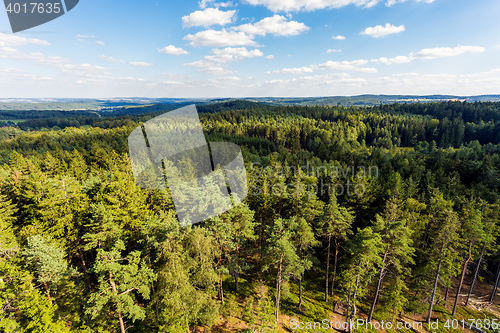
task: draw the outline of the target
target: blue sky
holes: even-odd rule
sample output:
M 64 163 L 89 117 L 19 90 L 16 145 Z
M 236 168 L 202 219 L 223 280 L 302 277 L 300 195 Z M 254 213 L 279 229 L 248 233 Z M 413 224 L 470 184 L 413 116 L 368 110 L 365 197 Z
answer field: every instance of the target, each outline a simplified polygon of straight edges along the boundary
M 373 94 L 440 94 L 471 95 L 500 93 L 500 0 L 314 0 L 152 1 L 82 0 L 72 11 L 52 22 L 12 35 L 6 12 L 0 9 L 0 98 L 33 98 L 80 97 L 93 98 L 126 97 L 214 98 L 219 97 L 292 97 Z

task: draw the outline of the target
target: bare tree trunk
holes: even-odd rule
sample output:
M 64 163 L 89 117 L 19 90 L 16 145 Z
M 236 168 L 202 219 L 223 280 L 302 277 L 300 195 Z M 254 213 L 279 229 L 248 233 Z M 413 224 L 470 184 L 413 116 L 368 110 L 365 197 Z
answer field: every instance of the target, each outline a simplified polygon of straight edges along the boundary
M 46 292 L 46 294 L 50 303 L 51 305 L 52 303 L 51 297 L 50 295 L 50 291 L 46 282 L 43 282 L 44 287 Z
M 329 272 L 330 256 L 331 238 L 331 236 L 328 237 L 327 257 L 327 261 L 325 283 L 325 302 L 328 302 L 328 295 L 329 277 Z
M 481 252 L 481 253 L 480 257 L 478 261 L 476 269 L 474 275 L 473 279 L 465 304 L 465 306 L 468 306 L 469 300 L 472 294 L 476 279 L 477 279 L 478 273 L 480 269 L 483 256 L 485 251 L 486 245 L 485 243 Z
M 117 311 L 119 322 L 121 333 L 126 333 L 126 332 L 122 315 L 120 309 L 119 310 L 117 306 Z M 115 295 L 118 294 L 115 283 L 114 282 L 112 279 L 112 275 L 113 274 L 109 273 L 109 278 L 110 284 Z M 118 304 L 117 305 L 118 307 Z
M 298 308 L 301 309 L 302 307 L 302 282 L 303 278 L 302 273 L 299 279 L 299 299 Z
M 223 275 L 219 274 L 219 284 L 218 297 L 221 302 L 222 305 L 224 305 L 224 300 L 223 289 L 223 285 L 222 276 Z
M 387 257 L 389 249 L 389 247 L 387 247 L 385 252 L 384 254 L 382 266 L 380 270 L 378 281 L 375 293 L 371 307 L 368 318 L 368 322 L 371 322 L 372 319 L 375 306 L 377 303 L 383 279 L 385 271 L 385 264 Z
M 494 287 L 491 294 L 489 302 L 491 303 L 489 304 L 493 303 L 493 301 L 494 297 L 495 297 L 499 282 L 500 276 L 500 261 L 499 264 L 496 275 L 496 279 Z
M 449 287 L 447 287 L 445 292 L 444 301 L 444 306 L 446 306 L 447 301 L 449 294 Z
M 333 274 L 331 288 L 331 293 L 332 297 L 334 295 L 334 291 L 336 275 L 337 266 L 338 258 L 338 244 L 336 239 L 335 241 L 335 246 L 334 263 Z
M 439 279 L 439 275 L 442 263 L 441 259 L 440 258 L 438 265 L 438 267 L 436 271 L 435 281 L 434 283 L 432 295 L 430 303 L 428 316 L 427 319 L 427 323 L 430 324 L 432 313 L 433 306 L 434 304 L 436 291 L 437 289 Z
M 276 292 L 275 311 L 275 319 L 277 323 L 279 319 L 280 294 L 281 290 L 281 284 L 282 264 L 282 259 L 280 259 L 276 281 Z
M 467 266 L 470 260 L 471 256 L 472 245 L 470 245 L 469 251 L 469 255 L 467 259 L 465 260 L 464 265 L 463 267 L 460 282 L 457 291 L 452 312 L 452 317 L 456 316 L 455 315 L 458 302 L 460 293 L 467 268 Z

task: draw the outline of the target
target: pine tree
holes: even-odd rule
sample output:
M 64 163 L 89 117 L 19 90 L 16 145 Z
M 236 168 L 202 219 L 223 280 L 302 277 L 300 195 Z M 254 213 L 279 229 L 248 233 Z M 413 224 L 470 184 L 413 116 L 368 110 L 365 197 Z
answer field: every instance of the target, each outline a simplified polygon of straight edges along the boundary
M 413 264 L 414 249 L 412 246 L 411 231 L 407 226 L 406 220 L 403 219 L 403 213 L 400 208 L 400 202 L 397 198 L 388 202 L 384 218 L 378 215 L 374 223 L 373 230 L 380 235 L 383 249 L 381 255 L 382 263 L 378 268 L 379 274 L 374 296 L 368 317 L 368 321 L 372 320 L 374 310 L 375 306 L 378 302 L 384 278 L 388 271 L 395 277 L 398 284 L 398 289 L 393 289 L 393 294 L 400 296 L 397 291 L 404 288 L 404 278 L 409 272 L 409 265 Z
M 429 230 L 430 244 L 427 254 L 429 259 L 426 269 L 429 272 L 434 272 L 431 295 L 429 302 L 429 310 L 426 323 L 430 323 L 437 290 L 439 285 L 439 281 L 450 281 L 450 277 L 456 274 L 458 269 L 455 263 L 458 258 L 457 247 L 459 223 L 457 215 L 453 210 L 453 203 L 444 199 L 442 194 L 436 190 L 431 198 L 430 207 L 431 218 Z
M 292 218 L 284 220 L 280 218 L 274 221 L 274 224 L 267 227 L 268 243 L 266 251 L 266 263 L 263 269 L 264 271 L 275 270 L 276 291 L 275 302 L 275 321 L 278 322 L 281 297 L 283 283 L 288 281 L 292 276 L 298 276 L 303 273 L 303 267 L 300 266 L 300 259 L 297 254 L 297 250 L 293 242 L 294 235 L 297 225 L 296 219 Z
M 325 285 L 325 302 L 328 302 L 329 290 L 329 278 L 330 258 L 332 250 L 332 241 L 333 243 L 333 248 L 334 260 L 333 273 L 331 285 L 332 294 L 334 289 L 340 250 L 343 243 L 347 241 L 349 235 L 352 234 L 352 225 L 354 218 L 350 211 L 345 208 L 338 205 L 336 195 L 331 195 L 328 203 L 325 207 L 323 215 L 320 220 L 319 227 L 319 233 L 328 241 L 327 250 Z
M 142 298 L 148 300 L 150 297 L 150 287 L 152 283 L 156 278 L 156 274 L 149 268 L 139 252 L 137 251 L 130 252 L 126 257 L 122 257 L 122 253 L 125 249 L 124 241 L 118 240 L 113 248 L 109 251 L 98 249 L 96 260 L 93 267 L 93 272 L 98 276 L 98 291 L 91 294 L 88 303 L 88 308 L 85 313 L 90 314 L 93 319 L 100 315 L 101 311 L 109 306 L 116 314 L 118 318 L 121 333 L 125 333 L 125 318 L 129 318 L 133 321 L 144 319 L 145 315 L 144 311 L 137 303 L 135 293 L 140 294 Z
M 44 286 L 47 297 L 51 303 L 50 286 L 52 285 L 56 285 L 75 273 L 74 270 L 70 269 L 65 259 L 64 258 L 66 255 L 63 250 L 51 244 L 51 240 L 52 239 L 37 235 L 38 236 L 32 236 L 27 239 L 27 244 L 23 250 L 23 253 L 27 266 L 32 268 L 34 271 L 38 281 Z
M 384 250 L 381 237 L 378 233 L 373 232 L 370 226 L 359 231 L 353 240 L 349 242 L 347 250 L 349 254 L 349 259 L 348 266 L 343 270 L 341 278 L 342 284 L 342 298 L 347 307 L 346 318 L 346 322 L 349 323 L 349 333 L 352 329 L 351 324 L 355 318 L 359 301 L 368 291 L 368 286 L 372 281 L 376 274 L 377 270 L 382 264 L 382 260 L 379 254 Z

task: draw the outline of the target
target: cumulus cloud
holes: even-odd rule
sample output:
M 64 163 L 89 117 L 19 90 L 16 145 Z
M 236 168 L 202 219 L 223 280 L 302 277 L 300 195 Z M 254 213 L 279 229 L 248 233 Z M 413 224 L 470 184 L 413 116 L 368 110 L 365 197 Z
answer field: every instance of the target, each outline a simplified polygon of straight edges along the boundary
M 199 60 L 191 63 L 186 63 L 182 66 L 196 67 L 201 69 L 197 70 L 197 71 L 203 73 L 207 75 L 226 75 L 235 73 L 235 72 L 225 68 L 220 65 L 210 61 L 203 60 Z
M 198 3 L 201 9 L 204 9 L 208 7 L 208 6 L 212 6 L 217 8 L 220 7 L 230 7 L 232 4 L 232 2 L 230 1 L 218 3 L 215 2 L 215 0 L 203 0 Z
M 386 4 L 386 6 L 390 7 L 391 6 L 396 5 L 394 4 L 401 3 L 406 1 L 408 0 L 388 0 Z M 417 2 L 421 2 L 430 3 L 434 2 L 436 0 L 416 0 Z
M 380 2 L 385 2 L 388 7 L 398 2 L 403 2 L 407 0 L 328 0 L 317 0 L 313 1 L 307 0 L 244 0 L 251 5 L 262 5 L 274 12 L 285 11 L 283 12 L 298 11 L 310 11 L 328 8 L 339 8 L 350 5 L 354 5 L 358 7 L 370 8 L 376 5 Z M 432 3 L 436 0 L 414 0 L 420 2 Z
M 382 57 L 378 59 L 373 59 L 372 62 L 383 63 L 388 65 L 395 64 L 408 63 L 416 59 L 429 60 L 446 57 L 456 56 L 467 53 L 481 53 L 485 51 L 485 47 L 473 46 L 458 46 L 454 48 L 446 47 L 430 48 L 423 49 L 416 53 L 412 53 L 407 56 L 399 56 L 391 58 Z
M 62 73 L 71 75 L 92 77 L 102 76 L 106 68 L 85 63 L 86 64 L 72 64 L 70 60 L 59 56 L 47 56 L 42 53 L 38 52 L 27 54 L 21 52 L 14 48 L 2 47 L 0 49 L 0 58 L 11 58 L 34 63 L 42 66 L 53 67 L 60 69 Z
M 340 35 L 336 36 L 332 36 L 332 39 L 337 40 L 345 40 L 346 38 L 344 36 Z
M 301 68 L 285 68 L 281 70 L 276 70 L 271 72 L 269 71 L 265 73 L 269 74 L 273 73 L 280 74 L 298 74 L 309 73 L 313 72 L 313 69 L 309 67 L 303 67 Z
M 181 48 L 173 46 L 174 45 L 169 45 L 162 48 L 158 48 L 158 52 L 162 53 L 175 55 L 179 56 L 185 54 L 189 54 L 189 52 Z
M 388 65 L 395 64 L 399 64 L 411 62 L 414 59 L 408 56 L 396 56 L 398 57 L 390 58 L 382 57 L 378 59 L 373 59 L 372 62 L 388 64 Z
M 236 10 L 222 11 L 217 8 L 207 8 L 201 11 L 196 11 L 187 16 L 182 17 L 183 26 L 188 28 L 195 26 L 203 26 L 206 28 L 213 25 L 225 25 L 233 22 L 236 18 Z
M 303 23 L 295 21 L 288 21 L 286 17 L 279 15 L 274 15 L 274 16 L 265 18 L 256 23 L 250 23 L 238 26 L 233 29 L 238 30 L 244 32 L 250 36 L 264 36 L 269 33 L 278 36 L 292 36 L 300 34 L 300 33 L 311 29 Z
M 374 27 L 369 27 L 364 30 L 359 34 L 368 35 L 369 35 L 375 38 L 378 38 L 386 36 L 392 34 L 399 33 L 405 31 L 405 27 L 404 25 L 396 26 L 389 23 L 388 22 L 385 26 L 379 25 L 378 25 Z
M 351 70 L 359 72 L 370 73 L 377 73 L 377 70 L 374 68 L 370 68 L 358 67 L 368 63 L 368 60 L 356 60 L 352 61 L 329 61 L 322 64 L 316 65 L 312 65 L 311 68 L 315 70 L 323 70 L 327 69 L 340 70 Z
M 269 55 L 264 58 L 268 59 L 274 59 L 274 55 Z
M 26 37 L 19 36 L 12 34 L 6 34 L 0 33 L 0 47 L 15 47 L 22 46 L 27 44 L 44 45 L 50 45 L 50 43 L 42 40 L 31 38 L 24 38 Z
M 130 62 L 130 65 L 138 67 L 149 67 L 154 65 L 155 64 L 143 62 Z
M 104 55 L 99 55 L 98 58 L 111 62 L 114 62 L 125 63 L 125 61 L 113 58 L 112 56 L 107 57 Z
M 223 29 L 221 31 L 207 30 L 199 32 L 194 35 L 189 34 L 183 38 L 190 41 L 190 45 L 195 47 L 204 46 L 212 46 L 216 47 L 231 46 L 259 46 L 254 40 L 244 32 L 230 31 Z
M 414 58 L 425 59 L 433 59 L 437 58 L 455 56 L 460 55 L 466 53 L 480 53 L 485 51 L 485 47 L 473 46 L 458 46 L 454 48 L 446 47 L 434 48 L 430 48 L 424 49 L 417 53 L 413 55 Z
M 371 7 L 375 5 L 382 0 L 318 0 L 314 1 L 304 0 L 246 0 L 246 2 L 252 5 L 262 5 L 274 12 L 282 11 L 286 12 L 293 11 L 301 11 L 299 10 L 310 11 L 319 9 L 330 8 L 338 8 L 349 5 L 353 4 L 359 7 Z
M 328 48 L 327 53 L 337 53 L 342 51 L 339 49 L 329 49 Z
M 227 48 L 221 50 L 216 48 L 212 50 L 213 55 L 205 56 L 205 59 L 212 61 L 221 63 L 239 60 L 246 58 L 262 57 L 264 53 L 258 49 L 248 51 L 246 47 L 235 48 L 229 47 L 225 47 Z
M 198 70 L 198 72 L 201 72 L 207 75 L 225 75 L 237 73 L 234 71 L 232 71 L 219 66 L 211 66 L 203 69 Z

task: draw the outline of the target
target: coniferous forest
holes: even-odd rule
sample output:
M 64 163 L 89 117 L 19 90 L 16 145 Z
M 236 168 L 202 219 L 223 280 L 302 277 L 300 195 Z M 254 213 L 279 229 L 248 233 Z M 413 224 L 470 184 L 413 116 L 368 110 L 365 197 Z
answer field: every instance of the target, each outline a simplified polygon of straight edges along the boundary
M 462 326 L 445 325 L 461 319 L 488 333 L 500 328 L 497 289 L 500 279 L 500 197 L 500 102 L 451 102 L 398 104 L 369 107 L 271 106 L 236 102 L 200 108 L 200 118 L 208 141 L 234 142 L 241 147 L 246 165 L 249 193 L 246 199 L 232 210 L 192 226 L 180 226 L 169 190 L 147 190 L 136 187 L 128 154 L 127 137 L 138 126 L 162 112 L 104 118 L 92 117 L 34 119 L 13 127 L 0 127 L 0 332 L 262 332 L 295 332 L 300 321 L 304 332 L 332 331 L 313 323 L 342 323 L 362 319 L 369 322 L 422 323 L 422 329 L 387 329 L 396 332 L 463 332 Z M 378 331 L 361 327 L 344 327 L 337 331 Z M 438 319 L 440 328 L 429 327 Z

